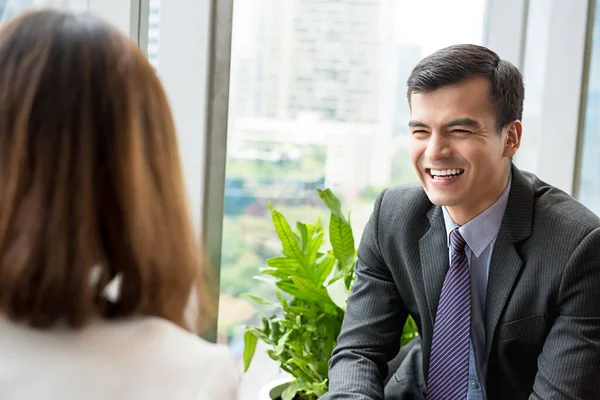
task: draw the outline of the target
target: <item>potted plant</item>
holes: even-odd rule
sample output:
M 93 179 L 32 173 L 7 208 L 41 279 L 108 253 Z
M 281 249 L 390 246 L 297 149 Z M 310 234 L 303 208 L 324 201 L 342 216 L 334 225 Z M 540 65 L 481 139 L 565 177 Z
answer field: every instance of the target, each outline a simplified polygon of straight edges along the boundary
M 261 326 L 247 326 L 244 338 L 244 370 L 248 369 L 255 352 L 257 341 L 261 340 L 271 347 L 268 351 L 269 357 L 278 362 L 281 368 L 293 377 L 291 381 L 276 382 L 264 388 L 258 400 L 276 399 L 287 400 L 315 400 L 327 392 L 328 361 L 340 332 L 347 300 L 354 278 L 354 265 L 356 258 L 355 242 L 350 223 L 350 217 L 343 214 L 339 199 L 328 189 L 318 191 L 319 197 L 331 213 L 329 227 L 329 248 L 325 249 L 325 231 L 320 219 L 314 224 L 298 222 L 294 231 L 280 211 L 269 205 L 274 226 L 282 245 L 282 255 L 268 260 L 267 267 L 261 269 L 259 279 L 267 278 L 275 287 L 276 303 L 251 295 L 247 296 L 261 304 L 274 307 L 278 310 L 271 317 L 261 317 Z M 405 342 L 417 336 L 416 325 L 409 318 L 401 341 Z

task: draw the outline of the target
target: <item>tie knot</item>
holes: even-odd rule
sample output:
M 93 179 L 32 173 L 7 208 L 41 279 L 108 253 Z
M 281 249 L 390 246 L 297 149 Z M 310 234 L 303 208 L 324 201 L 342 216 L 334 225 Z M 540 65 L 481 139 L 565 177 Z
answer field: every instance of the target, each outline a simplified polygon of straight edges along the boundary
M 459 231 L 459 228 L 456 228 L 450 232 L 450 244 L 452 251 L 452 252 L 460 254 L 465 254 L 465 250 L 466 242 L 462 236 Z

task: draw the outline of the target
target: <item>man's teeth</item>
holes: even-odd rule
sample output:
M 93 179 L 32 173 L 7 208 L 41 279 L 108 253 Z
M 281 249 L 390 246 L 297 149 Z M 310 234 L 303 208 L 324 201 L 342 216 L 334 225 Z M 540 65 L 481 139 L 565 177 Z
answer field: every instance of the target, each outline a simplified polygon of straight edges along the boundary
M 461 169 L 451 169 L 439 170 L 431 169 L 430 171 L 432 176 L 442 176 L 457 175 L 465 171 Z

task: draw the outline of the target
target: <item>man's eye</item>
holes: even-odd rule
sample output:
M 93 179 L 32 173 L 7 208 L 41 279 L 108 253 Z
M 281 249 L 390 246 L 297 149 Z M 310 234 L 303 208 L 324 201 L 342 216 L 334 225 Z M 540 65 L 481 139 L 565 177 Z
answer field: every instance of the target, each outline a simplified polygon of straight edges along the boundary
M 427 134 L 428 132 L 424 130 L 414 130 L 413 132 L 413 136 L 415 134 Z
M 471 133 L 470 131 L 461 129 L 455 129 L 451 131 L 454 133 L 460 133 L 467 134 Z

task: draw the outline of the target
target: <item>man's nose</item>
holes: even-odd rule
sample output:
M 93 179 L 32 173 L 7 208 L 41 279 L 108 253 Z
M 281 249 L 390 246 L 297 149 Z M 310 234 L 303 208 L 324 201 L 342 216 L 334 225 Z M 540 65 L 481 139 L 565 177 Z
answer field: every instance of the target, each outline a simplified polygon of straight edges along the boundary
M 448 139 L 442 135 L 434 132 L 430 137 L 425 151 L 425 155 L 428 160 L 433 161 L 442 159 L 450 157 L 451 151 Z

